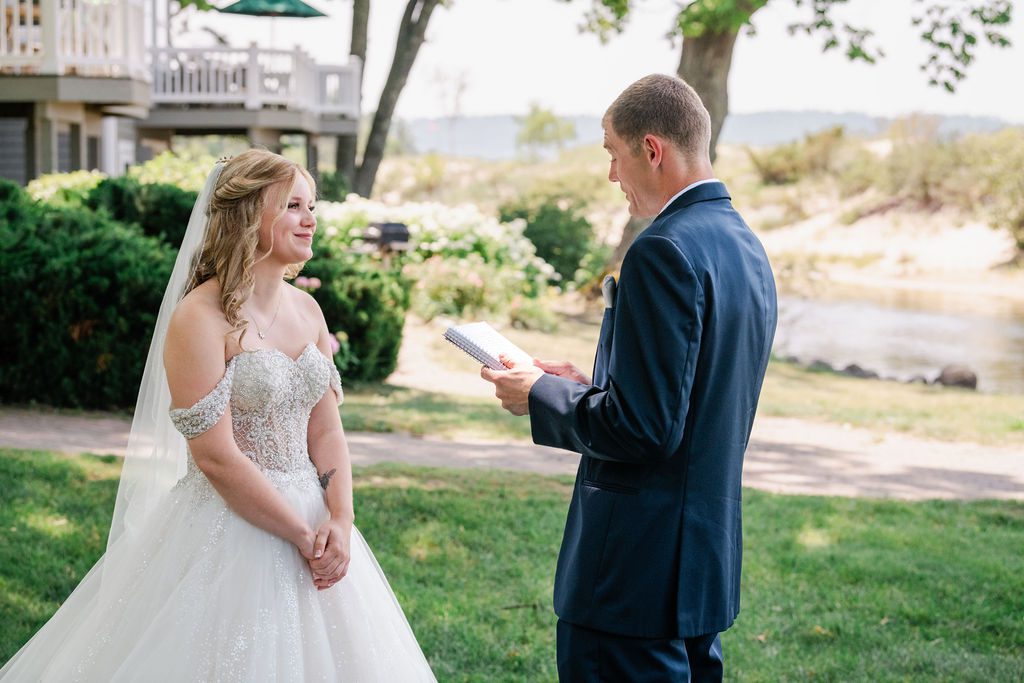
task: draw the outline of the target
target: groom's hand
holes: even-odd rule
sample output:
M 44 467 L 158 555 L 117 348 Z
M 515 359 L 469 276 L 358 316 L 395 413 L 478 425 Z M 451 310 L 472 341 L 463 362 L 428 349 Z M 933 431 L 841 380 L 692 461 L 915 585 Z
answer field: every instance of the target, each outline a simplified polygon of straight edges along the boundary
M 514 415 L 520 416 L 528 413 L 528 399 L 530 390 L 535 382 L 544 374 L 540 368 L 523 363 L 518 363 L 503 355 L 499 359 L 510 369 L 502 371 L 496 371 L 484 366 L 481 370 L 481 377 L 495 385 L 495 396 L 501 401 L 502 407 Z
M 534 364 L 546 373 L 551 374 L 574 381 L 581 384 L 588 385 L 592 384 L 591 378 L 572 363 L 565 361 L 543 361 L 534 359 Z

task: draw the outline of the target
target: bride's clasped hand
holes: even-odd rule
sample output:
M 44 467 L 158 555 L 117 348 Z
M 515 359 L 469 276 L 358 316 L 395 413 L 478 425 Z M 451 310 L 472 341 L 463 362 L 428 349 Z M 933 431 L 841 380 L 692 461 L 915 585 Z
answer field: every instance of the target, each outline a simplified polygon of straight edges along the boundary
M 350 536 L 351 530 L 338 520 L 328 519 L 314 533 L 311 529 L 298 547 L 300 552 L 309 564 L 314 583 L 319 590 L 329 588 L 345 577 L 351 557 Z

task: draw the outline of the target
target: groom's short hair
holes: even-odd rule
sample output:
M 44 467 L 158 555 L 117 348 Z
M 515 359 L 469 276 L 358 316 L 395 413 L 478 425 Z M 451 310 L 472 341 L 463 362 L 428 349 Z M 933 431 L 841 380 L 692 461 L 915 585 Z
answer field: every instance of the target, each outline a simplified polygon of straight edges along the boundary
M 639 153 L 645 135 L 652 134 L 670 141 L 688 158 L 697 158 L 709 154 L 711 131 L 710 115 L 695 90 L 680 78 L 662 74 L 652 74 L 638 80 L 626 88 L 609 107 L 603 118 L 603 125 L 610 125 L 616 134 L 628 144 L 634 153 Z

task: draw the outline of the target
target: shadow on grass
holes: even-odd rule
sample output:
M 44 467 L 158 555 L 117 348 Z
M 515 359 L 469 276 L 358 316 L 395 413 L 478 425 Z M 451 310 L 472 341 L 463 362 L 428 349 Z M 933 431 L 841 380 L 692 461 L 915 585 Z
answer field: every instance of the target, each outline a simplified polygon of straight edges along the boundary
M 1010 681 L 1024 678 L 1024 504 L 992 501 L 921 503 L 776 495 L 745 489 L 743 613 L 723 638 L 728 680 L 748 682 L 796 680 L 851 681 Z M 572 479 L 503 472 L 386 465 L 355 470 L 357 522 L 388 577 L 440 681 L 552 681 L 556 678 L 551 588 Z M 49 518 L 82 515 L 66 535 L 21 530 L 0 548 L 0 661 L 4 661 L 33 633 L 101 553 L 116 482 L 116 466 L 99 460 L 0 450 L 0 517 L 5 529 L 24 529 L 26 516 Z M 105 477 L 87 477 L 91 467 L 107 468 Z
M 104 551 L 120 468 L 120 460 L 111 456 L 62 456 L 43 452 L 0 449 L 0 517 L 5 543 L 0 544 L 0 623 L 4 624 L 0 638 L 0 661 L 6 660 L 55 610 Z
M 384 384 L 351 385 L 346 392 L 346 399 L 340 410 L 345 428 L 350 431 L 389 432 L 402 432 L 414 435 L 454 439 L 463 438 L 526 441 L 530 440 L 529 419 L 513 416 L 501 408 L 497 401 L 490 398 L 470 397 L 418 390 Z

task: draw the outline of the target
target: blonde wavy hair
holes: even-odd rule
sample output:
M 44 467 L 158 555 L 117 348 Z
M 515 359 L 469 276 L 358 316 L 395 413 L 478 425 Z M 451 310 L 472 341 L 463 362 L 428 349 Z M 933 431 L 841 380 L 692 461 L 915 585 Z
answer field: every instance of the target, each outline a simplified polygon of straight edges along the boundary
M 314 197 L 316 193 L 315 182 L 307 170 L 298 164 L 266 150 L 253 149 L 222 162 L 224 166 L 209 201 L 207 227 L 204 242 L 193 264 L 192 275 L 185 289 L 186 294 L 209 279 L 216 278 L 220 286 L 221 307 L 228 322 L 232 327 L 230 334 L 241 333 L 238 342 L 240 346 L 249 321 L 242 316 L 241 307 L 252 295 L 255 279 L 253 266 L 271 252 L 258 255 L 257 250 L 263 213 L 269 207 L 276 209 L 275 223 L 285 214 L 291 189 L 297 174 L 301 174 L 308 182 Z M 284 274 L 287 279 L 294 278 L 304 266 L 303 262 L 290 265 Z

